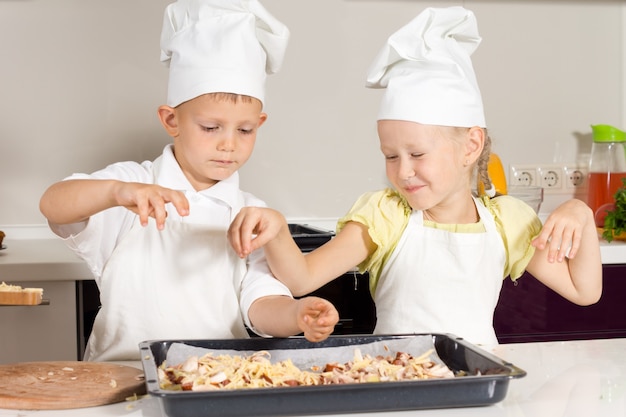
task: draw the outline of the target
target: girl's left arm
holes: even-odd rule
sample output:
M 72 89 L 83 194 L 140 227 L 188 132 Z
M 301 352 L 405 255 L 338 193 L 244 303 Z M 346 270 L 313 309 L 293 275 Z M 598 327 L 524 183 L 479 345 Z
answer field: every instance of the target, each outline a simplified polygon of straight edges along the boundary
M 535 248 L 535 252 L 526 269 L 530 273 L 536 278 L 550 288 L 572 302 L 581 305 L 588 305 L 596 303 L 600 298 L 602 290 L 602 267 L 598 234 L 596 229 L 592 211 L 582 200 L 572 199 L 562 204 L 554 210 L 546 220 L 540 233 L 531 243 Z

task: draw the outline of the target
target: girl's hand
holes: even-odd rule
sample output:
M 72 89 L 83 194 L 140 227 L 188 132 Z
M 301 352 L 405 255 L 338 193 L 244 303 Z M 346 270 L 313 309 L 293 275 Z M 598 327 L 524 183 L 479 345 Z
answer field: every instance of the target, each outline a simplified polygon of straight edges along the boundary
M 309 296 L 298 300 L 298 309 L 297 318 L 298 326 L 303 333 L 306 339 L 312 342 L 319 342 L 325 340 L 334 330 L 334 326 L 339 322 L 339 315 L 333 304 L 326 300 L 318 297 Z
M 278 236 L 281 231 L 286 232 L 290 237 L 287 221 L 281 213 L 273 209 L 261 207 L 244 207 L 236 216 L 229 228 L 228 233 L 228 238 L 235 252 L 242 258 L 244 258 L 257 249 L 263 246 Z
M 540 233 L 531 243 L 536 249 L 543 250 L 548 246 L 548 261 L 552 263 L 555 261 L 562 262 L 566 256 L 571 259 L 575 257 L 580 247 L 583 230 L 590 225 L 595 226 L 592 210 L 581 200 L 571 199 L 557 207 L 549 216 L 546 220 Z
M 120 182 L 116 188 L 115 195 L 117 205 L 122 206 L 139 215 L 141 225 L 145 227 L 148 223 L 148 218 L 153 217 L 156 221 L 158 230 L 164 229 L 167 212 L 164 205 L 171 202 L 181 216 L 187 216 L 189 213 L 189 204 L 187 199 L 182 191 L 166 188 L 153 184 L 136 183 Z

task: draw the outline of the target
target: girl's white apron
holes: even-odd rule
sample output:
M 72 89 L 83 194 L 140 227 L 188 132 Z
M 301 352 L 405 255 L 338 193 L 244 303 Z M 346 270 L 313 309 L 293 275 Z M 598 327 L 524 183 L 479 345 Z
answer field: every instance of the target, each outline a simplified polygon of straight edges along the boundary
M 452 333 L 476 344 L 498 344 L 493 327 L 493 315 L 502 285 L 505 260 L 505 248 L 492 217 L 484 205 L 475 200 L 478 213 L 486 229 L 486 233 L 455 233 L 423 226 L 423 211 L 415 211 L 411 214 L 408 225 L 393 253 L 381 272 L 374 299 L 377 311 L 377 323 L 374 333 L 380 334 L 401 333 Z

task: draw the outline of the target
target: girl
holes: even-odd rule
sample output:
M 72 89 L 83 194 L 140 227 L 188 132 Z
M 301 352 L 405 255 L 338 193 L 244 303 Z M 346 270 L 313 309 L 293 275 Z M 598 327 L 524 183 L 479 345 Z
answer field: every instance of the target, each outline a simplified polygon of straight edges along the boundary
M 378 116 L 380 146 L 386 162 L 386 174 L 393 188 L 366 194 L 360 197 L 346 216 L 339 220 L 337 237 L 304 257 L 291 239 L 284 216 L 270 209 L 246 208 L 236 217 L 229 230 L 229 239 L 241 257 L 264 245 L 270 269 L 297 295 L 305 294 L 323 285 L 356 265 L 370 274 L 370 288 L 377 310 L 376 334 L 449 332 L 478 344 L 497 344 L 492 322 L 503 279 L 508 276 L 515 280 L 526 270 L 543 283 L 574 303 L 584 305 L 595 303 L 601 295 L 601 266 L 599 244 L 591 210 L 580 200 L 567 201 L 554 211 L 543 226 L 534 211 L 523 202 L 507 195 L 473 197 L 472 182 L 476 172 L 488 190 L 491 185 L 487 173 L 491 142 L 487 134 L 482 102 L 470 58 L 480 41 L 473 13 L 461 7 L 427 9 L 390 38 L 368 73 L 368 87 L 386 88 Z

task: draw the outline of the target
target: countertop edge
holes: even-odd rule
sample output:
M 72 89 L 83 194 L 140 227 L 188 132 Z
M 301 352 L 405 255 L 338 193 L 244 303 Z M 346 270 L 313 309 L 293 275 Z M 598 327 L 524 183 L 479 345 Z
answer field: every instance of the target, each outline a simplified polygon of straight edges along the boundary
M 0 225 L 0 230 L 5 231 L 6 236 L 3 243 L 5 249 L 0 251 L 0 280 L 16 282 L 37 281 L 76 281 L 93 279 L 93 275 L 87 266 L 78 256 L 65 246 L 64 242 L 53 234 L 46 225 L 20 225 L 4 226 Z M 610 242 L 600 241 L 602 265 L 626 264 L 626 242 L 618 241 Z M 309 225 L 335 232 L 336 218 L 288 218 L 288 222 Z

